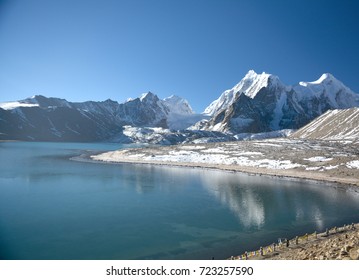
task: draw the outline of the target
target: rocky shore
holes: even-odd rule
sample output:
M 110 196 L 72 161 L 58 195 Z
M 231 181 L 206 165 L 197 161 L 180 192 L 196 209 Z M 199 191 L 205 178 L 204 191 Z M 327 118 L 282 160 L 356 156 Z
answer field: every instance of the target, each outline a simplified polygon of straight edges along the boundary
M 249 257 L 250 260 L 258 260 L 262 259 L 271 260 L 359 260 L 359 224 L 355 224 L 353 228 L 342 230 L 344 229 L 339 229 L 337 233 L 332 229 L 328 235 L 324 233 L 322 234 L 318 234 L 316 238 L 313 235 L 306 240 L 301 240 L 296 244 L 295 240 L 290 240 L 288 248 L 285 241 L 281 246 L 277 246 L 274 252 L 271 252 L 262 256 L 258 254 Z M 239 259 L 238 255 L 235 259 Z
M 359 144 L 350 142 L 285 139 L 270 139 L 266 140 L 192 144 L 128 149 L 109 152 L 91 156 L 91 160 L 114 163 L 130 163 L 164 165 L 191 167 L 210 168 L 274 176 L 282 176 L 296 178 L 317 180 L 359 186 Z

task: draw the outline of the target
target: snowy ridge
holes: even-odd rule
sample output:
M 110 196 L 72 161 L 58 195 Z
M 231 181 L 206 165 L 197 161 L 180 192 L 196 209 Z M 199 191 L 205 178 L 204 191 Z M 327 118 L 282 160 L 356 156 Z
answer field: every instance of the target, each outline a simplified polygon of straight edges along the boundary
M 287 129 L 297 129 L 305 125 L 328 110 L 333 109 L 344 109 L 354 107 L 359 107 L 359 95 L 352 91 L 332 75 L 328 73 L 323 74 L 319 79 L 313 82 L 301 82 L 294 86 L 287 86 L 282 83 L 277 76 L 265 73 L 258 74 L 251 70 L 247 74 L 235 87 L 222 93 L 219 98 L 210 104 L 204 112 L 212 117 L 206 122 L 199 123 L 193 126 L 199 129 L 237 134 L 242 133 L 259 133 Z
M 36 107 L 40 106 L 37 104 L 33 104 L 25 103 L 17 101 L 13 101 L 15 102 L 6 102 L 0 103 L 0 108 L 4 109 L 5 110 L 12 110 L 16 108 L 23 107 Z
M 194 114 L 194 112 L 191 107 L 188 101 L 187 100 L 182 98 L 175 95 L 171 95 L 163 100 L 166 105 L 171 113 L 173 113 L 183 115 L 187 115 Z
M 234 102 L 238 95 L 243 94 L 253 99 L 261 88 L 267 87 L 270 80 L 272 85 L 281 84 L 278 77 L 264 72 L 261 74 L 257 74 L 254 70 L 250 70 L 241 81 L 232 88 L 223 92 L 218 99 L 214 101 L 205 109 L 203 113 L 212 116 L 216 113 L 230 106 Z
M 286 136 L 292 131 L 302 127 L 329 110 L 359 107 L 359 96 L 328 72 L 313 82 L 301 82 L 294 86 L 287 86 L 281 83 L 278 77 L 264 72 L 259 75 L 251 69 L 240 82 L 231 89 L 225 91 L 205 109 L 204 114 L 195 114 L 187 100 L 174 95 L 162 100 L 150 91 L 136 98 L 132 98 L 122 103 L 108 99 L 103 101 L 70 102 L 64 99 L 47 97 L 40 95 L 18 101 L 0 103 L 0 139 L 8 139 L 42 141 L 63 141 L 102 141 L 112 139 L 121 142 L 144 142 L 174 144 L 193 141 L 200 142 L 259 139 L 270 137 Z M 346 131 L 332 133 L 327 131 L 325 135 L 315 137 L 352 139 L 357 137 L 355 130 L 348 124 Z M 334 113 L 323 116 L 327 119 L 317 120 L 321 124 L 313 125 L 302 137 L 307 137 L 323 126 L 329 121 Z M 359 123 L 355 114 L 349 116 L 338 114 L 343 123 Z M 330 128 L 334 131 L 334 124 L 327 124 Z
M 110 99 L 103 101 L 69 102 L 65 99 L 55 98 L 50 98 L 40 95 L 36 95 L 20 101 L 0 103 L 0 139 L 7 139 L 41 141 L 99 141 L 115 139 L 120 142 L 139 142 L 164 143 L 168 144 L 182 142 L 186 140 L 180 133 L 176 135 L 168 130 L 183 130 L 204 118 L 202 115 L 194 113 L 187 100 L 174 95 L 162 100 L 150 91 L 137 98 L 130 99 L 123 103 L 119 103 Z M 126 125 L 139 129 L 127 129 Z M 198 133 L 198 137 L 202 135 L 204 133 Z M 154 129 L 145 129 L 150 126 Z M 193 135 L 195 132 L 187 133 Z M 127 133 L 132 132 L 128 137 Z
M 342 82 L 338 80 L 331 74 L 325 72 L 318 80 L 311 82 L 301 82 L 297 85 L 293 87 L 299 100 L 304 100 L 313 97 L 313 96 L 319 99 L 325 98 L 330 104 L 332 108 L 348 108 L 355 106 L 359 101 L 359 95 L 354 93 L 352 90 L 345 86 Z

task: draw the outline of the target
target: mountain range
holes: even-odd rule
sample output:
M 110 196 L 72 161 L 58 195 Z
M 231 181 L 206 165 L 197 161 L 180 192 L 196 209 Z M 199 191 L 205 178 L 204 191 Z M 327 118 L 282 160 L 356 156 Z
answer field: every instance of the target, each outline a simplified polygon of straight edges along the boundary
M 303 126 L 330 109 L 341 109 L 355 107 L 359 106 L 359 96 L 330 74 L 323 74 L 317 81 L 311 82 L 301 82 L 293 86 L 284 85 L 277 76 L 264 73 L 258 74 L 251 70 L 247 74 L 238 84 L 231 89 L 223 92 L 221 96 L 206 108 L 205 113 L 209 114 L 211 118 L 208 122 L 204 122 L 197 127 L 200 129 L 234 133 L 256 133 L 273 131 L 285 129 L 297 129 Z
M 51 141 L 114 141 L 126 143 L 139 142 L 169 144 L 200 141 L 204 142 L 243 139 L 243 135 L 260 133 L 261 137 L 286 134 L 288 130 L 299 129 L 328 110 L 359 107 L 359 96 L 330 74 L 324 74 L 315 82 L 301 82 L 293 86 L 284 85 L 277 76 L 265 73 L 257 74 L 251 69 L 240 82 L 231 89 L 225 91 L 200 114 L 195 114 L 187 100 L 176 96 L 160 99 L 154 94 L 150 92 L 143 94 L 139 97 L 120 103 L 109 99 L 105 101 L 70 102 L 64 99 L 56 98 L 50 98 L 40 95 L 18 101 L 0 103 L 0 140 Z

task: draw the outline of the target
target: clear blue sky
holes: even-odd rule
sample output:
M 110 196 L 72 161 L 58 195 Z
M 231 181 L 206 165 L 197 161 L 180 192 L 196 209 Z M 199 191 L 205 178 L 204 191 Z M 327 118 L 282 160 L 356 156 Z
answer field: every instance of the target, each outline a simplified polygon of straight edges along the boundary
M 138 97 L 142 92 L 152 91 L 162 98 L 175 94 L 188 99 L 194 109 L 199 113 L 223 91 L 235 85 L 250 69 L 276 74 L 286 84 L 316 80 L 323 72 L 330 72 L 354 91 L 359 92 L 358 68 L 359 64 L 359 1 L 349 0 L 330 1 L 300 0 L 257 1 L 252 0 L 108 0 L 0 0 L 0 101 L 18 100 L 37 94 L 68 99 L 69 101 L 104 100 L 109 98 L 121 102 L 130 97 Z

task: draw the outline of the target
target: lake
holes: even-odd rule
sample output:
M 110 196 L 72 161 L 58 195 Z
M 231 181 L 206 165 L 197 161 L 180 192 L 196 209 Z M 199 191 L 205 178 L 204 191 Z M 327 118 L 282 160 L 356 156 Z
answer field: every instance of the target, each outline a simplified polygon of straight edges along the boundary
M 69 158 L 86 153 L 119 149 L 127 147 L 119 144 L 95 143 L 53 143 L 1 142 L 0 147 L 0 259 L 212 259 L 221 259 L 269 244 L 280 238 L 291 237 L 308 232 L 323 231 L 328 227 L 359 221 L 359 194 L 357 189 L 341 187 L 329 184 L 303 180 L 296 180 L 201 169 L 128 164 L 106 164 L 74 161 Z

